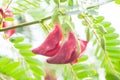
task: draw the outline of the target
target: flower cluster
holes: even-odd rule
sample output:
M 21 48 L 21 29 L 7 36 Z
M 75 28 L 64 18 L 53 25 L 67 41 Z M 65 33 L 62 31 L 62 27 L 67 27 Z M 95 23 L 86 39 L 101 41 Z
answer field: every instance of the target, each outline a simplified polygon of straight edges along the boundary
M 12 11 L 8 9 L 4 11 L 1 7 L 0 10 L 0 23 L 2 28 L 5 28 L 13 25 L 13 22 L 5 21 L 6 18 L 12 18 L 13 17 L 12 12 Z M 4 32 L 5 34 L 5 38 L 9 38 L 11 36 L 15 33 L 15 29 L 10 29 L 12 30 L 8 30 Z
M 68 38 L 65 42 L 61 43 L 62 37 L 62 32 L 60 28 L 59 24 L 55 24 L 55 29 L 50 33 L 42 44 L 38 47 L 32 50 L 33 53 L 42 55 L 50 57 L 50 58 L 47 59 L 47 62 L 53 64 L 63 64 L 72 63 L 76 61 L 78 57 L 79 58 L 82 54 L 84 50 L 85 50 L 87 45 L 87 41 L 82 40 L 80 39 L 78 40 L 80 45 L 80 47 L 78 48 L 77 40 L 73 33 L 74 32 L 69 32 L 68 37 Z M 78 50 L 79 48 L 81 50 Z

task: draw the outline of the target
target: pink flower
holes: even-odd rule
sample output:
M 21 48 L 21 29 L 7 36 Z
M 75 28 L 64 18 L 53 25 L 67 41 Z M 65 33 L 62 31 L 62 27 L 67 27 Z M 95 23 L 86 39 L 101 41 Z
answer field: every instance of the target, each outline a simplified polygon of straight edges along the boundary
M 58 51 L 60 47 L 60 42 L 62 38 L 62 34 L 59 24 L 55 24 L 55 29 L 50 33 L 42 44 L 38 47 L 32 50 L 33 53 L 42 55 L 52 57 L 50 56 L 54 56 Z
M 13 17 L 12 13 L 13 12 L 9 10 L 3 11 L 2 7 L 1 9 L 0 7 L 0 12 L 2 19 L 1 17 L 2 28 L 5 28 L 13 25 L 13 22 L 4 21 L 5 18 L 12 18 Z M 15 29 L 10 29 L 12 30 L 8 30 L 4 32 L 5 34 L 5 38 L 9 38 L 10 37 L 15 33 Z
M 69 32 L 69 35 L 67 40 L 62 44 L 60 44 L 60 42 L 62 38 L 62 34 L 60 28 L 61 27 L 57 24 L 56 23 L 55 28 L 48 36 L 42 44 L 38 47 L 32 50 L 33 53 L 42 55 L 51 57 L 47 59 L 47 62 L 51 64 L 63 64 L 72 63 L 70 64 L 77 62 L 77 59 L 82 56 L 82 55 L 86 48 L 88 42 L 80 39 L 77 41 L 79 41 L 78 45 L 80 42 L 80 47 L 77 46 L 77 42 L 75 37 L 73 33 L 71 32 Z
M 47 59 L 47 62 L 53 64 L 61 64 L 72 63 L 70 64 L 77 62 L 77 59 L 82 56 L 82 54 L 86 48 L 87 44 L 87 41 L 81 40 L 79 38 L 80 43 L 80 47 L 81 51 L 77 51 L 77 48 L 76 43 L 77 43 L 74 35 L 71 31 L 69 34 L 69 37 L 67 41 L 65 42 L 64 43 L 61 47 L 60 49 L 56 54 L 56 55 L 52 57 Z
M 73 54 L 74 56 L 76 47 L 76 41 L 75 37 L 71 31 L 69 34 L 69 37 L 67 41 L 65 42 L 64 43 L 61 47 L 59 51 L 57 52 L 55 56 L 52 57 L 47 59 L 48 64 L 49 63 L 56 64 L 63 64 L 71 62 L 71 58 Z

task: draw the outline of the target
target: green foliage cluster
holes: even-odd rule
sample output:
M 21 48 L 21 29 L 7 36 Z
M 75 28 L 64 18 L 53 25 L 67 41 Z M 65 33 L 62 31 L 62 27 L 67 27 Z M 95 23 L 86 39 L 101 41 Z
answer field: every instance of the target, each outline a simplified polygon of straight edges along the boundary
M 78 79 L 77 80 L 89 79 L 92 80 L 98 79 L 98 75 L 97 71 L 94 67 L 93 64 L 85 64 L 84 62 L 88 60 L 88 56 L 83 56 L 77 61 L 80 63 L 76 64 L 75 64 L 72 66 L 74 71 L 75 71 L 76 76 Z M 74 79 L 73 78 L 73 80 L 74 80 Z
M 16 3 L 17 7 L 13 7 L 14 12 L 13 13 L 18 15 L 19 14 L 24 13 L 29 10 L 39 8 L 39 2 L 40 4 L 41 0 L 17 0 Z M 29 6 L 28 7 L 28 5 L 29 5 Z
M 101 67 L 105 68 L 106 72 L 106 76 L 107 80 L 109 80 L 108 75 L 114 75 L 112 76 L 111 76 L 111 80 L 114 80 L 115 78 L 120 79 L 120 75 L 119 72 L 120 74 L 118 67 L 120 67 L 119 61 L 120 55 L 119 57 L 120 51 L 120 40 L 117 38 L 119 38 L 119 34 L 116 33 L 114 28 L 112 27 L 110 22 L 105 21 L 103 16 L 96 16 L 86 13 L 88 14 L 81 14 L 77 17 L 83 16 L 82 17 L 83 22 L 82 20 L 83 25 L 87 26 L 87 30 L 86 32 L 88 41 L 89 40 L 94 44 L 92 45 L 96 47 L 96 48 L 94 53 L 97 59 L 101 60 L 102 62 Z
M 0 57 L 0 74 L 5 75 L 5 78 L 4 76 L 0 76 L 1 79 L 3 80 L 8 79 L 6 80 L 10 80 L 9 78 L 10 76 L 11 80 L 41 80 L 42 78 L 43 75 L 44 77 L 44 72 L 41 67 L 42 63 L 37 59 L 33 56 L 36 56 L 31 52 L 30 48 L 33 46 L 30 44 L 22 42 L 24 41 L 24 38 L 22 37 L 12 37 L 11 39 L 10 37 L 10 42 L 12 42 L 13 43 L 15 48 L 19 50 L 19 55 L 18 53 L 19 58 L 18 61 L 13 61 L 15 60 L 8 58 L 10 57 L 3 57 L 5 56 Z

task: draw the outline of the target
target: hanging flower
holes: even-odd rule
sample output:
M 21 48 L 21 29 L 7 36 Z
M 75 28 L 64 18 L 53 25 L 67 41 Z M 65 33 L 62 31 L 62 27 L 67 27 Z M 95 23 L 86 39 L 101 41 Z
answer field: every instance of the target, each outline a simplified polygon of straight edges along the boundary
M 1 25 L 2 23 L 2 28 L 7 28 L 5 27 L 13 26 L 15 24 L 12 22 L 5 21 L 5 18 L 12 18 L 13 17 L 12 12 L 13 11 L 7 10 L 3 11 L 2 7 L 1 9 L 0 7 L 0 16 L 1 14 L 0 21 Z M 10 29 L 12 30 L 8 30 L 4 32 L 5 34 L 5 36 L 3 37 L 8 38 L 11 36 L 15 33 L 15 29 Z
M 83 52 L 86 48 L 87 44 L 87 41 L 81 40 L 79 38 L 80 43 L 80 47 L 81 51 L 77 50 L 77 43 L 76 45 L 77 42 L 75 37 L 73 33 L 71 32 L 69 32 L 69 36 L 67 41 L 65 42 L 64 43 L 61 47 L 59 51 L 57 52 L 55 56 L 52 57 L 47 59 L 48 64 L 49 63 L 56 64 L 60 64 L 73 63 L 77 62 L 77 59 L 81 56 Z
M 70 61 L 70 60 L 73 54 L 74 56 L 75 52 L 76 46 L 76 41 L 75 37 L 71 31 L 69 34 L 69 37 L 67 41 L 65 42 L 64 43 L 61 47 L 59 51 L 57 52 L 55 56 L 52 57 L 47 59 L 48 64 L 49 63 L 56 64 L 64 64 L 72 61 Z
M 55 29 L 50 33 L 42 44 L 38 47 L 32 50 L 33 53 L 42 55 L 52 57 L 50 56 L 54 56 L 58 51 L 60 47 L 60 42 L 62 38 L 62 34 L 59 24 L 55 24 Z
M 62 34 L 60 28 L 61 27 L 57 24 L 55 24 L 55 28 L 48 36 L 42 44 L 38 47 L 32 50 L 33 53 L 42 55 L 50 57 L 50 58 L 47 59 L 47 62 L 53 64 L 61 64 L 74 63 L 78 61 L 76 60 L 80 57 L 81 57 L 82 54 L 86 48 L 87 44 L 87 41 L 81 40 L 82 39 L 77 40 L 80 42 L 78 44 L 80 44 L 80 47 L 77 46 L 77 43 L 76 39 L 73 33 L 71 32 L 69 32 L 69 35 L 67 40 L 62 44 L 60 44 L 60 42 L 62 38 Z

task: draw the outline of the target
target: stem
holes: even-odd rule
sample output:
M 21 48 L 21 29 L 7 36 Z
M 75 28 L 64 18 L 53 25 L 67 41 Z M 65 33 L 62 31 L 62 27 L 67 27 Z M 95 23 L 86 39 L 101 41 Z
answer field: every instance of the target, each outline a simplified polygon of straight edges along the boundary
M 70 70 L 71 68 L 72 73 L 75 78 L 75 80 L 78 80 L 78 78 L 74 70 L 73 69 L 71 64 L 69 64 Z
M 41 22 L 41 23 L 46 30 L 48 34 L 49 32 L 49 31 L 47 27 L 44 22 Z
M 0 32 L 6 31 L 11 29 L 18 28 L 30 25 L 35 24 L 42 22 L 51 18 L 51 16 L 47 16 L 49 17 L 43 18 L 43 19 L 31 22 L 19 24 L 20 25 L 13 26 L 6 28 L 0 29 Z
M 100 44 L 101 42 L 98 35 L 97 34 L 94 29 L 91 25 L 90 21 L 88 21 L 87 17 L 84 15 L 83 17 L 86 22 L 87 22 L 88 26 L 88 28 L 92 29 L 92 31 L 97 39 Z
M 118 77 L 119 77 L 117 73 L 116 72 L 111 60 L 110 59 L 108 54 L 104 49 L 104 54 L 105 54 L 107 61 L 108 59 L 109 65 L 111 68 L 113 73 Z
M 11 79 L 13 78 L 4 74 L 0 73 L 0 80 L 1 80 L 1 78 L 7 79 Z
M 5 7 L 5 12 L 7 10 L 12 2 L 12 0 L 10 0 L 6 8 Z

